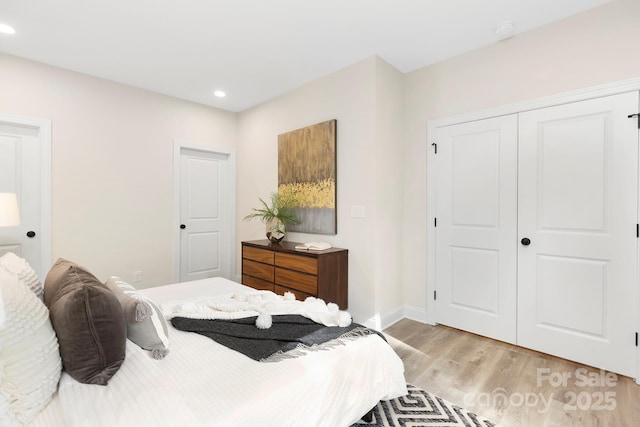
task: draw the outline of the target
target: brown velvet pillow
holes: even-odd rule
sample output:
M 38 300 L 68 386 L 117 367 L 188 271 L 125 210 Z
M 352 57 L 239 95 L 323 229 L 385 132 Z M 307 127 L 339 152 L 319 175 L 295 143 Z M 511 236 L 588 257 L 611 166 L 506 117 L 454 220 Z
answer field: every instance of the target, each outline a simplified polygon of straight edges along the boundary
M 106 385 L 108 381 L 119 369 L 125 358 L 126 334 L 126 324 L 123 312 L 117 297 L 91 273 L 84 268 L 68 260 L 58 259 L 47 275 L 44 286 L 45 303 L 49 309 L 52 324 L 58 338 L 63 367 L 73 378 L 82 383 Z

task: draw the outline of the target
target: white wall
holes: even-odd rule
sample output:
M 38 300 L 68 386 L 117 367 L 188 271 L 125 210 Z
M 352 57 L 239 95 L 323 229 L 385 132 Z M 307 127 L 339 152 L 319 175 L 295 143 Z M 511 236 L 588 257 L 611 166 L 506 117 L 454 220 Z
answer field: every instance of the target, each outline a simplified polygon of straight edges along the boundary
M 385 223 L 390 215 L 399 218 L 402 203 L 396 203 L 402 193 L 400 176 L 401 132 L 401 74 L 378 58 L 372 57 L 239 114 L 238 129 L 238 240 L 264 239 L 264 225 L 258 221 L 248 223 L 241 220 L 258 202 L 259 197 L 264 198 L 277 189 L 277 135 L 330 119 L 337 119 L 337 235 L 319 235 L 296 233 L 288 233 L 286 239 L 293 241 L 326 240 L 334 246 L 349 249 L 349 309 L 357 321 L 375 326 L 376 317 L 390 306 L 395 307 L 401 303 L 401 283 L 400 272 L 396 271 L 401 249 L 398 235 L 385 236 L 389 228 Z M 365 205 L 365 218 L 351 218 L 351 205 Z M 385 283 L 386 288 L 378 292 L 382 285 L 381 278 L 394 277 L 394 283 Z M 397 107 L 397 113 L 389 117 L 383 117 L 390 107 Z M 388 201 L 395 203 L 383 212 L 379 207 Z M 378 108 L 382 102 L 388 103 L 389 107 Z M 380 300 L 391 295 L 387 301 Z
M 413 72 L 405 75 L 404 88 L 404 169 L 405 196 L 404 201 L 405 305 L 412 308 L 417 318 L 427 310 L 426 279 L 426 231 L 432 220 L 426 218 L 426 153 L 431 141 L 427 133 L 427 120 L 470 112 L 606 83 L 640 76 L 640 57 L 635 46 L 640 37 L 640 2 L 636 0 L 618 0 L 552 24 Z
M 145 287 L 173 282 L 173 232 L 177 224 L 172 215 L 172 170 L 173 140 L 177 139 L 205 145 L 234 148 L 236 141 L 236 114 L 150 92 L 0 53 L 0 113 L 52 120 L 52 260 L 64 257 L 82 264 L 103 280 L 110 275 L 119 275 L 129 281 L 133 281 L 133 271 L 142 270 L 142 282 L 136 286 Z

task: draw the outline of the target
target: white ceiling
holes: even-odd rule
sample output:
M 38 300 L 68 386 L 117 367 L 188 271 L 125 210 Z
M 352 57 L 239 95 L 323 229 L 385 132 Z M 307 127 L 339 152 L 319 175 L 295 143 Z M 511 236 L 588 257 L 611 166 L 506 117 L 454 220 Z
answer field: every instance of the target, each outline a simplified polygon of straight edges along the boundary
M 408 72 L 496 41 L 494 29 L 502 21 L 515 21 L 516 34 L 611 1 L 606 0 L 201 0 L 0 0 L 0 21 L 16 28 L 15 35 L 0 34 L 0 51 L 235 112 L 241 111 L 370 56 L 378 55 L 402 72 Z M 213 96 L 214 89 L 226 90 L 228 97 L 220 99 Z

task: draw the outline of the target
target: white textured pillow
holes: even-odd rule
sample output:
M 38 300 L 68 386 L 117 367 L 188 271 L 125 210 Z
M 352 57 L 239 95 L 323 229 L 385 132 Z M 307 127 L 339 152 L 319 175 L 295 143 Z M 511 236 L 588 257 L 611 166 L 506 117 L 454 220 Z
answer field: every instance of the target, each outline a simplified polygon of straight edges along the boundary
M 26 260 L 11 252 L 6 252 L 0 259 L 0 266 L 10 273 L 16 276 L 18 280 L 26 286 L 37 295 L 40 300 L 43 300 L 43 286 L 38 278 L 36 273 Z
M 151 354 L 154 359 L 162 359 L 168 354 L 169 350 L 168 328 L 164 317 L 159 307 L 150 300 L 143 294 L 139 292 L 131 285 L 123 281 L 118 276 L 112 276 L 107 280 L 106 285 L 117 297 L 123 309 L 127 325 L 127 338 L 138 345 L 142 348 L 151 351 Z
M 0 267 L 0 287 L 5 315 L 4 323 L 0 327 L 0 426 L 8 426 L 28 424 L 48 404 L 56 390 L 61 373 L 62 367 L 57 338 L 51 324 L 47 308 L 29 288 L 23 285 L 17 277 Z

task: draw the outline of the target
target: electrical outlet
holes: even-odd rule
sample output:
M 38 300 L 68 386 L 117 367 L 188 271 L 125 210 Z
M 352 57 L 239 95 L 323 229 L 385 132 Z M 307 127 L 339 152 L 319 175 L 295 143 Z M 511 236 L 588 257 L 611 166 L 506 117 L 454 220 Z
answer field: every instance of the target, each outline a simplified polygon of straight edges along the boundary
M 137 271 L 133 272 L 133 280 L 136 284 L 137 283 L 142 281 L 142 272 L 140 271 Z

